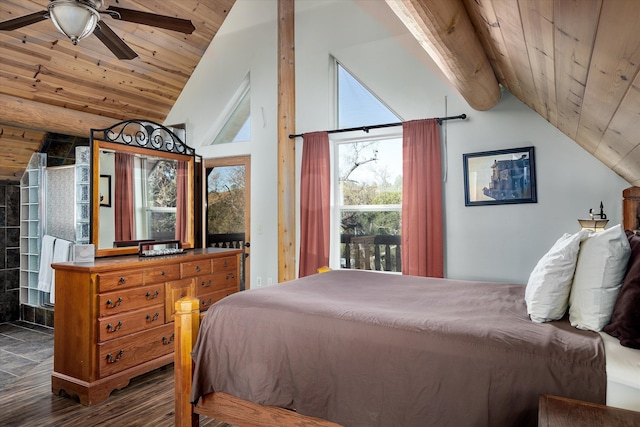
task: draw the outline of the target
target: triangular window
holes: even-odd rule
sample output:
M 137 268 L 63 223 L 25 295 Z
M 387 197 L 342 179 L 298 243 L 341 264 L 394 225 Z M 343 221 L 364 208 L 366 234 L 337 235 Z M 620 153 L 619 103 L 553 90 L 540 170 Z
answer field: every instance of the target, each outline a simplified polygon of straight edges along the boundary
M 250 82 L 249 75 L 247 75 L 236 92 L 228 110 L 227 118 L 221 130 L 211 144 L 219 144 L 233 142 L 246 142 L 251 140 L 250 91 Z
M 379 124 L 391 123 L 400 121 L 399 117 L 395 114 L 385 105 L 369 90 L 340 64 L 337 62 L 338 84 L 338 128 L 346 128 Z

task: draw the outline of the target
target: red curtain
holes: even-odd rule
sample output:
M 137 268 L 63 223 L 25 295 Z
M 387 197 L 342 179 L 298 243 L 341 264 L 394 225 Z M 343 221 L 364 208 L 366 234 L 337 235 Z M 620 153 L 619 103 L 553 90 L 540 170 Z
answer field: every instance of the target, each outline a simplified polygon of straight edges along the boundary
M 127 153 L 115 152 L 115 192 L 114 206 L 115 212 L 115 241 L 135 240 L 134 186 L 133 174 L 134 172 L 134 156 Z
M 330 234 L 330 165 L 329 142 L 327 132 L 314 132 L 303 135 L 303 144 L 300 193 L 301 197 L 300 210 L 301 233 L 300 244 L 299 278 L 316 273 L 319 267 L 328 266 L 329 258 Z
M 184 161 L 177 161 L 177 175 L 176 208 L 176 220 L 175 239 L 184 242 L 188 240 L 188 205 L 188 164 Z
M 403 186 L 402 209 L 402 272 L 406 275 L 443 277 L 443 226 L 441 152 L 439 126 L 435 118 L 407 122 L 403 123 Z

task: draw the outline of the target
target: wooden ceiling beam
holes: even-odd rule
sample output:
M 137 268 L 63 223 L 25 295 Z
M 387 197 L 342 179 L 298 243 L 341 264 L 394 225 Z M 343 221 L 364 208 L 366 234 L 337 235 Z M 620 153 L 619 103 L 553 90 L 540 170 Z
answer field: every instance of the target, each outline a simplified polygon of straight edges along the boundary
M 401 20 L 444 73 L 464 99 L 476 110 L 488 110 L 497 104 L 501 96 L 499 85 L 489 61 L 475 32 L 462 0 L 385 0 L 389 6 Z
M 0 117 L 0 125 L 4 125 L 27 129 L 38 130 L 82 137 L 89 137 L 90 129 L 99 129 L 109 127 L 120 121 L 116 119 L 41 103 L 7 95 L 0 93 L 0 109 L 3 113 Z

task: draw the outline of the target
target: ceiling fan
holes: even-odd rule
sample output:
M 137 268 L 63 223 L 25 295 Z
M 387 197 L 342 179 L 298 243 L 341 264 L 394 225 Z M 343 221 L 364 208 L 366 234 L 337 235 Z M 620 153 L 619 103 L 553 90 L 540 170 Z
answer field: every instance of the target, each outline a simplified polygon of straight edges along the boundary
M 92 33 L 119 59 L 135 59 L 138 55 L 100 18 L 101 14 L 108 15 L 112 18 L 190 34 L 196 29 L 190 20 L 111 6 L 104 10 L 99 10 L 103 5 L 103 0 L 51 0 L 46 10 L 37 12 L 0 22 L 0 30 L 9 31 L 39 22 L 49 18 L 51 19 L 59 31 L 69 38 L 74 45 Z

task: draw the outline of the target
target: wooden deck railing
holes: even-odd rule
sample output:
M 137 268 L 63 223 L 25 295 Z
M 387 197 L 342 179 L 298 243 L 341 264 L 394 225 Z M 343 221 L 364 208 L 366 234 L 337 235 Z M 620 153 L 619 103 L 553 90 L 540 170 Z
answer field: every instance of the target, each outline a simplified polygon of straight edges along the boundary
M 341 268 L 397 272 L 401 272 L 401 237 L 397 235 L 355 235 L 341 234 Z M 213 247 L 243 249 L 245 238 L 245 233 L 227 233 L 223 234 L 207 234 L 207 246 Z
M 227 233 L 213 234 L 207 234 L 207 247 L 231 248 L 236 249 L 242 249 L 245 241 L 245 233 Z
M 401 272 L 401 237 L 398 235 L 361 235 L 355 236 L 353 235 L 341 234 L 341 268 Z

